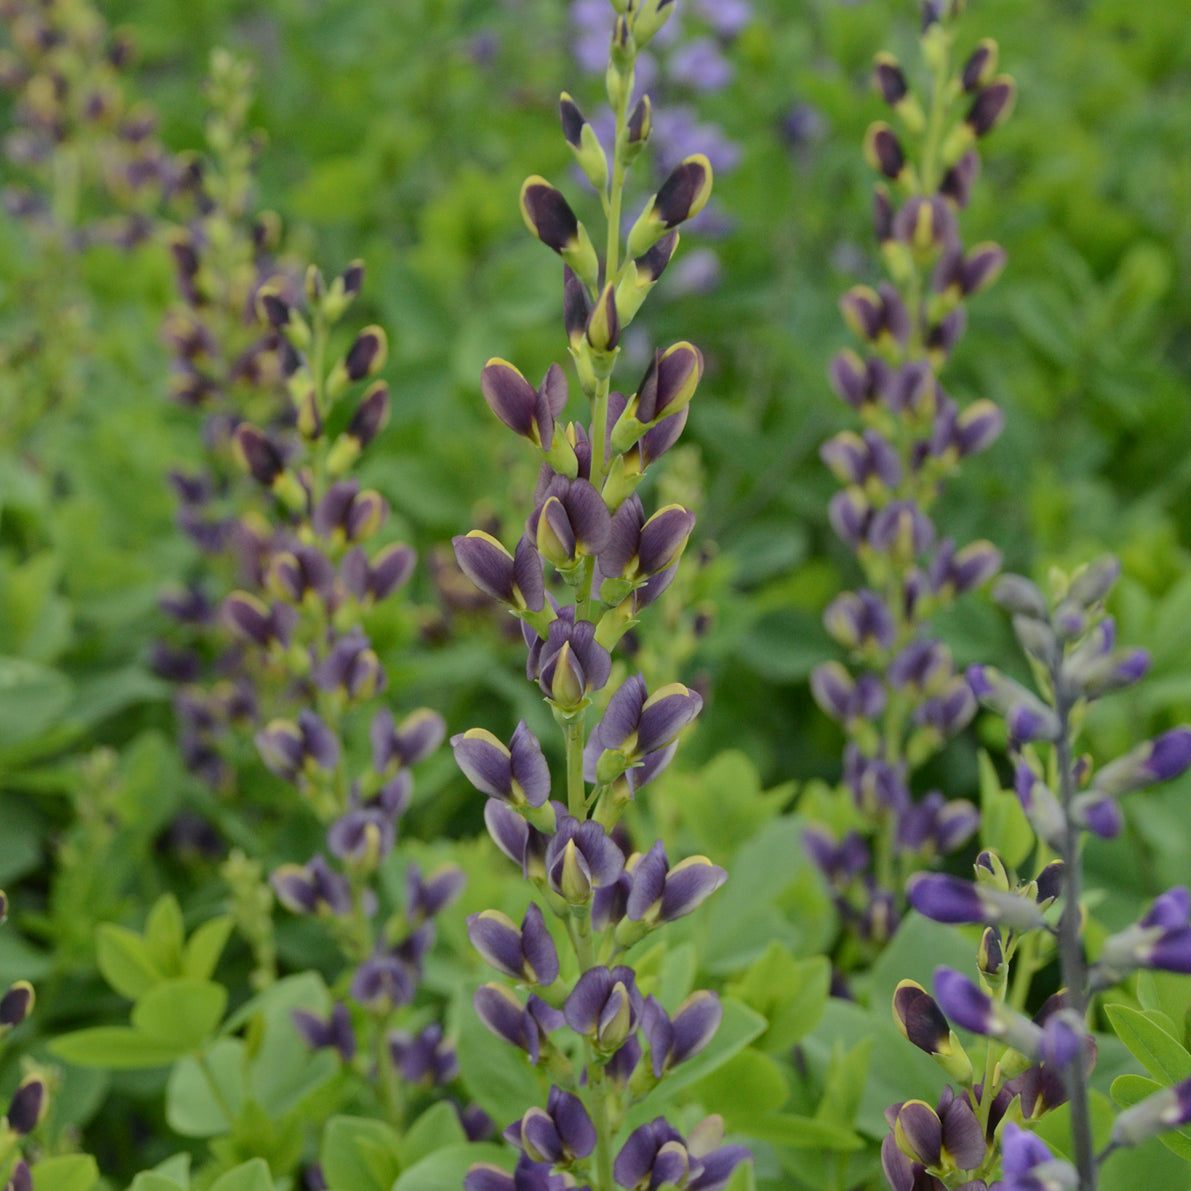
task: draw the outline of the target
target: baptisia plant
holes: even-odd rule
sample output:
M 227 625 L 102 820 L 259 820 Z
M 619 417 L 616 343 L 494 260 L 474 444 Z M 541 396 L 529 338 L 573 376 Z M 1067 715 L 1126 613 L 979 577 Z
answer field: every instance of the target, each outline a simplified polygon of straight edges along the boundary
M 890 937 L 905 906 L 901 892 L 905 876 L 967 842 L 979 822 L 971 802 L 913 790 L 917 774 L 974 715 L 976 700 L 930 618 L 991 578 L 1000 567 L 1000 553 L 986 540 L 961 545 L 939 532 L 933 519 L 946 481 L 967 458 L 987 448 L 1001 432 L 1003 415 L 983 398 L 961 406 L 939 379 L 966 324 L 966 299 L 992 283 L 1004 263 L 1003 249 L 989 242 L 964 250 L 958 221 L 979 168 L 978 143 L 1008 115 L 1015 94 L 1012 80 L 996 73 L 997 46 L 987 38 L 964 58 L 957 57 L 959 3 L 926 0 L 920 42 L 926 77 L 921 99 L 900 64 L 887 53 L 877 55 L 874 83 L 901 126 L 900 133 L 881 120 L 868 129 L 865 154 L 884 179 L 874 191 L 875 228 L 887 277 L 877 288 L 856 285 L 840 299 L 845 321 L 862 342 L 862 354 L 847 349 L 831 362 L 831 385 L 861 423 L 824 443 L 821 456 L 844 487 L 830 502 L 830 522 L 863 570 L 864 586 L 836 597 L 824 614 L 827 631 L 851 655 L 851 668 L 835 660 L 819 666 L 810 679 L 814 698 L 846 734 L 843 788 L 804 809 L 825 825 L 807 831 L 807 850 L 830 881 L 844 931 L 835 959 L 842 972 L 862 964 Z
M 623 827 L 613 836 L 626 805 L 673 757 L 679 736 L 701 710 L 701 697 L 678 682 L 649 690 L 642 676 L 630 676 L 604 701 L 616 643 L 671 580 L 693 527 L 692 515 L 676 503 L 649 514 L 636 491 L 646 471 L 680 435 L 704 364 L 697 348 L 683 341 L 658 350 L 633 393 L 625 395 L 611 387 L 620 338 L 673 256 L 680 225 L 703 209 L 712 187 L 711 166 L 702 155 L 680 161 L 623 237 L 622 202 L 627 171 L 651 135 L 648 98 L 631 105 L 637 55 L 663 26 L 673 5 L 668 0 L 617 4 L 606 85 L 617 126 L 610 160 L 571 96 L 561 99 L 562 129 L 579 165 L 600 193 L 608 227 L 603 258 L 562 193 L 540 176 L 525 181 L 521 210 L 531 232 L 563 258 L 563 320 L 578 382 L 590 404 L 590 421 L 563 423 L 570 385 L 556 363 L 536 387 L 510 362 L 494 358 L 482 370 L 481 391 L 497 418 L 538 452 L 543 465 L 524 533 L 511 547 L 480 530 L 454 539 L 457 561 L 475 584 L 520 619 L 527 651 L 527 677 L 538 684 L 565 739 L 565 775 L 559 795 L 540 744 L 523 720 L 508 740 L 476 727 L 451 738 L 458 765 L 487 800 L 484 818 L 497 847 L 520 868 L 535 897 L 520 923 L 493 909 L 468 918 L 468 936 L 485 960 L 508 981 L 485 984 L 475 994 L 475 1010 L 491 1031 L 524 1053 L 551 1081 L 544 1104 L 530 1105 L 503 1133 L 521 1152 L 515 1176 L 487 1163 L 473 1167 L 464 1181 L 468 1191 L 586 1185 L 595 1191 L 666 1186 L 704 1191 L 723 1186 L 747 1152 L 721 1143 L 722 1123 L 710 1117 L 685 1136 L 661 1115 L 624 1135 L 627 1114 L 675 1067 L 708 1045 L 723 1014 L 717 995 L 703 990 L 670 1007 L 643 993 L 626 954 L 635 943 L 699 906 L 727 877 L 702 855 L 672 864 L 661 841 L 626 854 Z
M 1052 599 L 1024 577 L 1005 574 L 994 587 L 994 597 L 1009 613 L 1036 682 L 1034 691 L 990 666 L 972 666 L 967 678 L 981 702 L 1005 718 L 1017 797 L 1036 838 L 1032 878 L 1020 877 L 992 850 L 977 856 L 974 884 L 943 874 L 920 874 L 909 882 L 909 901 L 923 914 L 939 922 L 980 925 L 976 980 L 946 967 L 935 971 L 933 997 L 913 981 L 902 982 L 894 996 L 894 1017 L 907 1039 L 937 1059 L 953 1081 L 936 1107 L 914 1100 L 888 1109 L 892 1132 L 882 1147 L 886 1173 L 895 1191 L 951 1187 L 982 1188 L 999 1174 L 1008 1191 L 1048 1188 L 1095 1191 L 1101 1165 L 1114 1152 L 1191 1121 L 1191 1080 L 1144 1095 L 1119 1095 L 1125 1104 L 1098 1154 L 1094 1143 L 1088 1079 L 1097 1052 L 1087 1026 L 1090 999 L 1144 969 L 1191 974 L 1191 895 L 1181 886 L 1159 895 L 1138 922 L 1095 943 L 1086 930 L 1080 841 L 1085 831 L 1109 840 L 1123 829 L 1122 797 L 1175 777 L 1191 766 L 1191 727 L 1177 727 L 1098 767 L 1077 749 L 1087 707 L 1101 696 L 1136 683 L 1149 667 L 1146 651 L 1117 645 L 1115 625 L 1102 606 L 1120 569 L 1106 557 L 1052 583 Z M 1069 1101 L 1072 1160 L 1055 1156 L 1042 1140 L 1022 1128 Z M 1023 1013 L 1034 975 L 1057 956 L 1061 988 L 1030 1018 Z M 983 1037 L 984 1059 L 974 1064 L 952 1029 L 953 1024 Z M 1116 1025 L 1121 1006 L 1109 1006 L 1108 1016 Z
M 442 717 L 424 708 L 397 720 L 383 701 L 388 676 L 366 630 L 367 620 L 407 582 L 416 562 L 411 547 L 381 538 L 389 507 L 377 491 L 362 488 L 351 472 L 388 420 L 389 387 L 375 378 L 385 362 L 388 341 L 381 326 L 367 326 L 342 342 L 335 331 L 364 284 L 364 264 L 356 260 L 329 283 L 313 265 L 301 275 L 279 268 L 271 256 L 278 238 L 274 216 L 251 217 L 253 149 L 245 129 L 251 73 L 244 63 L 218 52 L 212 62 L 209 160 L 192 163 L 198 213 L 172 242 L 183 300 L 167 321 L 166 337 L 176 354 L 174 396 L 203 413 L 208 467 L 202 475 L 175 475 L 183 527 L 203 551 L 206 571 L 162 602 L 193 631 L 189 648 L 161 650 L 159 668 L 182 681 L 176 700 L 186 761 L 221 792 L 242 791 L 245 767 L 260 762 L 297 791 L 325 838 L 325 852 L 281 864 L 262 885 L 260 857 L 234 852 L 224 868 L 237 924 L 253 945 L 258 988 L 276 980 L 277 955 L 271 916 L 274 895 L 289 912 L 326 921 L 346 961 L 330 1016 L 295 1013 L 296 1029 L 313 1050 L 330 1049 L 359 1074 L 384 1119 L 401 1124 L 414 1089 L 448 1083 L 457 1070 L 439 1024 L 418 1011 L 415 1030 L 406 1029 L 434 932 L 433 918 L 459 893 L 463 877 L 454 865 L 424 876 L 411 862 L 401 893 L 390 871 L 401 819 L 412 800 L 413 770 L 446 736 Z M 283 813 L 266 803 L 236 810 L 262 824 L 294 814 L 289 791 Z M 232 821 L 217 802 L 211 811 L 220 822 Z M 366 735 L 365 757 L 354 743 Z

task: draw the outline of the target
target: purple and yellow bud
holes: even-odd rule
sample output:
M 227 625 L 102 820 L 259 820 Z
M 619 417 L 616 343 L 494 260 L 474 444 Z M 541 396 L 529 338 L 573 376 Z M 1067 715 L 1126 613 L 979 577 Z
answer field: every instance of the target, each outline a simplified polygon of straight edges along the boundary
M 898 139 L 892 128 L 886 122 L 878 121 L 869 126 L 864 139 L 864 154 L 870 166 L 892 181 L 899 181 L 906 172 L 906 161 L 904 152 Z
M 970 1085 L 973 1078 L 973 1068 L 969 1058 L 934 999 L 918 984 L 911 980 L 902 980 L 895 991 L 892 1004 L 894 1021 L 902 1035 L 912 1044 L 932 1056 L 959 1084 Z
M 32 1075 L 24 1079 L 12 1097 L 6 1115 L 7 1127 L 18 1136 L 25 1136 L 32 1132 L 42 1120 L 48 1107 L 48 1098 L 44 1081 L 40 1076 Z
M 343 272 L 336 276 L 321 296 L 322 311 L 329 322 L 333 323 L 338 321 L 346 311 L 360 291 L 364 282 L 365 266 L 362 260 L 357 259 L 352 261 Z
M 581 170 L 598 192 L 606 188 L 609 176 L 607 158 L 595 132 L 569 94 L 563 92 L 560 98 L 560 118 L 564 135 Z
M 486 729 L 473 728 L 450 739 L 457 765 L 478 791 L 518 809 L 526 807 L 536 808 L 544 806 L 550 798 L 550 772 L 538 741 L 522 719 L 507 746 Z
M 453 537 L 452 542 L 459 567 L 478 589 L 516 612 L 528 611 L 539 612 L 544 608 L 545 598 L 541 564 L 532 540 L 522 537 L 513 555 L 497 540 L 485 531 L 473 530 L 466 535 Z
M 675 167 L 634 224 L 628 235 L 627 252 L 630 257 L 639 258 L 666 233 L 681 223 L 693 218 L 704 208 L 710 196 L 713 183 L 712 167 L 706 156 L 697 154 L 688 157 Z
M 25 1020 L 32 1011 L 35 1003 L 35 993 L 32 985 L 28 981 L 21 980 L 14 982 L 0 999 L 0 1034 L 16 1026 Z
M 559 254 L 567 265 L 591 288 L 598 282 L 599 262 L 589 235 L 561 193 L 540 176 L 532 176 L 523 183 L 520 199 L 521 212 L 527 227 L 536 238 Z
M 259 319 L 267 323 L 282 334 L 300 351 L 309 346 L 312 338 L 309 326 L 296 309 L 282 297 L 281 286 L 275 282 L 270 282 L 260 288 L 256 297 L 256 308 Z
M 650 96 L 644 93 L 634 107 L 627 120 L 623 136 L 622 156 L 626 164 L 631 163 L 645 146 L 652 130 L 652 110 Z
M 977 93 L 964 119 L 964 123 L 974 137 L 983 137 L 1006 120 L 1012 112 L 1016 96 L 1016 84 L 1010 76 L 1002 75 L 993 79 Z

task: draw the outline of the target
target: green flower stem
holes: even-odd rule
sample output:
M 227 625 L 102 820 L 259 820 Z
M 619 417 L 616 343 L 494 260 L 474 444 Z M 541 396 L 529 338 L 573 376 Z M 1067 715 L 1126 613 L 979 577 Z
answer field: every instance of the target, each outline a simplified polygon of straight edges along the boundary
M 614 1191 L 612 1144 L 615 1126 L 612 1120 L 612 1106 L 608 1091 L 608 1084 L 604 1068 L 590 1062 L 588 1067 L 592 1106 L 592 1115 L 597 1133 L 595 1160 L 595 1181 L 592 1191 Z
M 947 104 L 947 88 L 950 70 L 950 35 L 947 34 L 932 83 L 932 94 L 921 166 L 921 185 L 923 194 L 929 195 L 934 193 L 938 186 L 937 169 L 937 160 L 941 144 Z
M 1078 848 L 1078 829 L 1070 814 L 1070 804 L 1076 792 L 1071 741 L 1071 702 L 1060 694 L 1055 707 L 1061 726 L 1055 757 L 1060 781 L 1060 796 L 1066 822 L 1061 856 L 1064 862 L 1063 887 L 1064 903 L 1059 928 L 1059 950 L 1061 981 L 1066 990 L 1067 1005 L 1085 1021 L 1087 1010 L 1086 982 L 1087 975 L 1080 934 L 1081 917 L 1080 908 L 1082 878 Z M 1071 1107 L 1070 1113 L 1075 1162 L 1079 1177 L 1079 1191 L 1097 1191 L 1097 1167 L 1092 1135 L 1084 1050 L 1080 1045 L 1066 1073 Z M 1057 674 L 1052 676 L 1052 689 L 1061 690 Z
M 568 718 L 564 727 L 566 747 L 567 779 L 567 800 L 569 814 L 582 821 L 586 818 L 586 785 L 583 775 L 584 727 L 584 715 L 580 712 Z
M 403 1130 L 405 1111 L 401 1085 L 388 1043 L 386 1027 L 389 1014 L 385 1011 L 376 1014 L 373 1020 L 373 1048 L 378 1090 L 389 1123 L 399 1132 Z

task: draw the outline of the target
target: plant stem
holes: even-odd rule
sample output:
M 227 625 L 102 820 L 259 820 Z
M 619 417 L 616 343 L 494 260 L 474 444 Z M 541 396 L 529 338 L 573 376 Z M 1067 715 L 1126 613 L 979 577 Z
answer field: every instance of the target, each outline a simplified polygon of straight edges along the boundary
M 1059 951 L 1061 978 L 1066 991 L 1066 1004 L 1084 1020 L 1087 1012 L 1086 968 L 1080 935 L 1081 870 L 1078 849 L 1078 829 L 1070 813 L 1070 805 L 1076 790 L 1070 734 L 1071 702 L 1063 691 L 1057 667 L 1052 677 L 1061 732 L 1056 745 L 1056 757 L 1065 822 L 1062 856 L 1064 863 L 1064 904 L 1059 927 Z M 1084 1049 L 1081 1044 L 1067 1070 L 1067 1083 L 1070 1095 L 1072 1136 L 1080 1191 L 1097 1191 L 1097 1169 L 1092 1136 Z
M 567 720 L 564 730 L 565 734 L 567 770 L 567 800 L 569 813 L 581 821 L 586 818 L 586 785 L 583 775 L 584 726 L 582 713 L 578 713 Z

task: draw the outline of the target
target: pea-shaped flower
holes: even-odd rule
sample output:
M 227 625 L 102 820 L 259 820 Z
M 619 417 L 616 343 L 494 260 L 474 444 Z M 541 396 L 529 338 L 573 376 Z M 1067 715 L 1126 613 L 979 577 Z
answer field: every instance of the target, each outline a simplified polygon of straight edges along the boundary
M 587 621 L 575 622 L 573 608 L 563 608 L 548 627 L 546 639 L 532 641 L 527 659 L 527 676 L 532 680 L 536 679 L 545 695 L 564 710 L 574 710 L 582 706 L 588 694 L 603 687 L 611 674 L 611 658 L 609 652 L 595 640 L 595 626 Z
M 596 820 L 580 821 L 566 813 L 558 817 L 556 830 L 547 847 L 545 858 L 546 875 L 552 890 L 572 905 L 584 905 L 589 901 L 594 890 L 614 883 L 624 867 L 624 855 Z
M 564 1025 L 564 1013 L 554 1009 L 536 995 L 530 996 L 526 1005 L 522 1006 L 516 995 L 504 985 L 491 983 L 479 987 L 474 995 L 473 1004 L 477 1014 L 488 1029 L 499 1038 L 528 1053 L 531 1063 L 537 1065 L 541 1052 L 542 1044 L 550 1032 Z
M 509 1125 L 501 1134 L 505 1139 L 522 1150 L 532 1161 L 556 1165 L 566 1165 L 593 1154 L 597 1138 L 595 1127 L 582 1102 L 577 1096 L 552 1086 L 548 1095 L 546 1108 L 534 1107 L 529 1109 L 523 1117 Z
M 483 531 L 473 530 L 467 534 L 454 537 L 452 543 L 459 567 L 479 590 L 516 611 L 540 612 L 544 606 L 545 598 L 541 559 L 531 538 L 527 534 L 521 538 L 512 554 L 493 536 Z
M 634 970 L 623 964 L 613 968 L 594 967 L 587 970 L 579 979 L 564 1005 L 563 1012 L 566 1022 L 575 1032 L 588 1038 L 600 1053 L 610 1055 L 621 1047 L 640 1022 L 643 1009 L 643 1000 L 636 986 Z
M 485 960 L 498 971 L 524 983 L 549 986 L 558 978 L 559 962 L 557 951 L 540 909 L 535 905 L 529 906 L 520 928 L 504 914 L 493 909 L 467 916 L 467 931 L 469 940 Z
M 522 719 L 507 746 L 486 729 L 474 728 L 450 738 L 456 762 L 465 775 L 480 792 L 515 807 L 541 807 L 548 801 L 550 792 L 550 773 L 539 742 Z
M 699 1053 L 711 1041 L 722 1019 L 723 1009 L 716 993 L 702 990 L 693 993 L 682 1002 L 672 1019 L 653 996 L 646 998 L 643 1011 L 642 1028 L 644 1036 L 649 1043 L 654 1077 L 659 1079 L 672 1067 Z
M 646 853 L 637 855 L 627 864 L 633 878 L 626 909 L 627 920 L 654 926 L 677 919 L 693 911 L 727 880 L 727 872 L 703 856 L 688 857 L 670 869 L 663 842 L 657 840 Z

